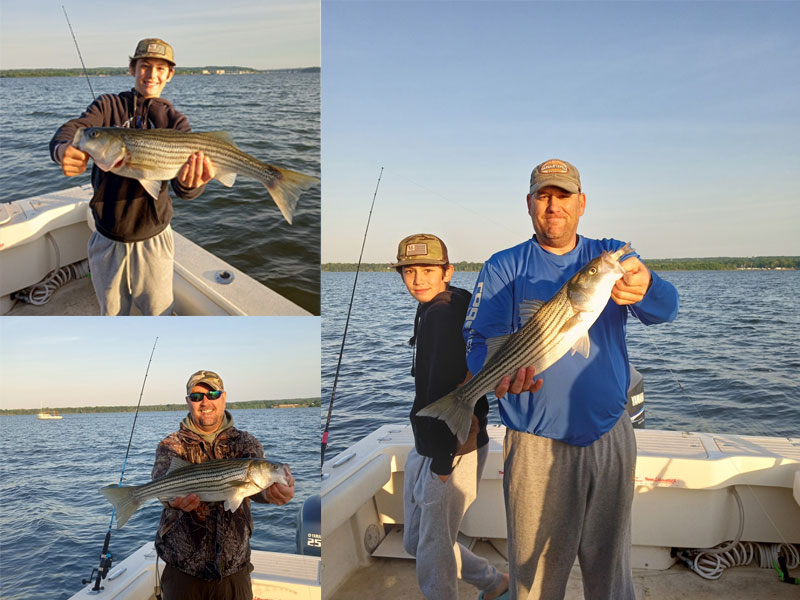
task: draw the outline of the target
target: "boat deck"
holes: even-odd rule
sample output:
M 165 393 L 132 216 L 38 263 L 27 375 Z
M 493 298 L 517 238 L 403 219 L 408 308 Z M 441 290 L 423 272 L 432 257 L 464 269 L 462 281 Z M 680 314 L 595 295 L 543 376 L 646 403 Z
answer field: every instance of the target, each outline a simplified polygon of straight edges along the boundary
M 721 598 L 728 600 L 751 600 L 755 599 L 796 600 L 800 595 L 798 586 L 781 583 L 773 569 L 763 569 L 751 566 L 728 568 L 717 581 L 705 580 L 678 563 L 666 570 L 634 569 L 633 574 L 637 600 L 715 600 Z M 414 560 L 378 558 L 372 564 L 353 573 L 328 600 L 349 600 L 353 598 L 379 598 L 383 600 L 422 600 L 423 596 L 417 586 Z M 472 548 L 475 553 L 485 557 L 500 570 L 508 572 L 508 564 L 505 558 L 505 540 L 493 540 L 492 543 L 480 541 Z M 578 564 L 573 567 L 566 590 L 565 600 L 583 600 L 583 582 Z M 477 599 L 478 591 L 464 581 L 459 581 L 459 596 L 465 600 Z M 793 569 L 792 576 L 800 576 L 800 569 Z
M 84 278 L 79 280 L 73 280 L 58 289 L 49 302 L 40 306 L 17 302 L 5 316 L 100 316 L 100 308 L 90 279 Z

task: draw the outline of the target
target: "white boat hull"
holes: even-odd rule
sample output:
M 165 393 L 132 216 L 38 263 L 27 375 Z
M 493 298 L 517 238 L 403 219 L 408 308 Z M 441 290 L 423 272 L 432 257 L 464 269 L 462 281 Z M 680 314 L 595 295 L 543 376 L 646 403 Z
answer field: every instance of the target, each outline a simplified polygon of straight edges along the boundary
M 321 600 L 320 577 L 320 559 L 316 557 L 252 550 L 251 561 L 254 567 L 251 577 L 254 599 L 287 600 Z M 150 600 L 154 598 L 157 583 L 156 570 L 156 554 L 152 541 L 143 546 L 109 571 L 107 578 L 101 581 L 102 592 L 92 592 L 94 582 L 72 596 L 69 600 L 86 600 L 99 598 L 103 600 Z M 163 571 L 164 563 L 159 560 L 158 565 L 159 574 Z
M 11 294 L 39 282 L 55 269 L 86 259 L 88 240 L 92 233 L 93 219 L 89 211 L 91 186 L 86 185 L 0 205 L 0 314 L 7 314 L 14 305 Z M 175 231 L 175 261 L 173 282 L 176 315 L 254 315 L 309 316 L 308 312 L 224 261 L 204 250 Z M 59 315 L 54 303 L 35 308 L 39 311 L 25 314 Z M 91 295 L 88 311 L 98 309 L 90 285 L 85 293 Z
M 649 430 L 635 430 L 638 452 L 632 520 L 632 567 L 643 569 L 668 569 L 677 560 L 670 555 L 671 548 L 707 548 L 735 538 L 740 523 L 734 489 L 742 501 L 745 515 L 742 541 L 800 544 L 800 439 L 758 437 Z M 374 556 L 402 556 L 404 552 L 383 551 L 381 542 L 393 543 L 386 534 L 388 526 L 403 523 L 403 471 L 407 454 L 414 444 L 410 426 L 384 426 L 326 463 L 323 468 L 322 503 L 323 591 L 327 599 L 358 569 L 370 565 Z M 502 482 L 504 426 L 489 426 L 490 449 L 477 500 L 468 509 L 460 531 L 471 538 L 496 539 L 504 543 L 507 536 Z

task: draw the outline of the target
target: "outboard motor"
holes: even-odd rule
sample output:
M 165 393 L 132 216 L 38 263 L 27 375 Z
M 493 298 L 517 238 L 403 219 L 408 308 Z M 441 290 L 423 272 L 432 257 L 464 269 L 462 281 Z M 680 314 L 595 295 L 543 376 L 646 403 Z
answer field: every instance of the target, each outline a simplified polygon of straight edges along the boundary
M 302 555 L 317 556 L 321 556 L 321 494 L 315 494 L 310 496 L 304 501 L 297 514 L 296 535 L 296 541 L 297 553 Z
M 642 374 L 631 365 L 629 363 L 630 375 L 630 384 L 627 394 L 627 404 L 626 409 L 634 428 L 645 428 L 644 383 Z

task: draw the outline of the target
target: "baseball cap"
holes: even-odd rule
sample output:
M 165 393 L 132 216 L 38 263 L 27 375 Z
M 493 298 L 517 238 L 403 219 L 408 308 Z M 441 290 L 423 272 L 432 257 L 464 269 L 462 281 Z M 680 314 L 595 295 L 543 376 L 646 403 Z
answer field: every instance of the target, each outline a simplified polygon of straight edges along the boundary
M 133 60 L 140 58 L 158 58 L 168 62 L 174 67 L 175 65 L 173 49 L 167 42 L 158 38 L 146 38 L 138 42 L 134 55 L 130 58 Z
M 536 166 L 531 174 L 530 185 L 530 193 L 533 194 L 540 188 L 548 186 L 556 186 L 572 193 L 579 193 L 581 190 L 580 175 L 576 167 L 565 161 L 557 159 L 550 159 Z
M 218 374 L 212 371 L 204 370 L 199 370 L 190 376 L 186 386 L 187 394 L 191 393 L 191 389 L 196 385 L 200 383 L 205 383 L 214 390 L 224 391 L 223 383 Z
M 447 249 L 443 241 L 434 235 L 430 234 L 415 234 L 406 237 L 398 244 L 397 258 L 397 262 L 390 266 L 394 268 L 407 265 L 423 264 L 444 265 L 449 264 L 448 254 Z

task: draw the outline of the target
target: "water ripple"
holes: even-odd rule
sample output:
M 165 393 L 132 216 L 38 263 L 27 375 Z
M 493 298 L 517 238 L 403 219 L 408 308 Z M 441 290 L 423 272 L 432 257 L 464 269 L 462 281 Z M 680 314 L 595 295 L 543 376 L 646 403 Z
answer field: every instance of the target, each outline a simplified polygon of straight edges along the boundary
M 758 272 L 672 272 L 661 275 L 677 286 L 681 299 L 681 310 L 675 323 L 646 328 L 630 319 L 627 332 L 630 359 L 645 377 L 647 427 L 662 429 L 723 432 L 756 435 L 800 436 L 800 378 L 796 375 L 800 361 L 800 317 L 794 300 L 800 296 L 800 276 L 795 272 Z M 410 370 L 412 355 L 406 340 L 411 336 L 415 306 L 396 273 L 360 273 L 337 389 L 328 452 L 331 457 L 381 424 L 407 421 L 414 393 Z M 324 402 L 329 401 L 354 273 L 322 273 L 323 304 L 322 369 Z M 456 272 L 453 284 L 471 290 L 477 274 Z M 499 423 L 494 401 L 489 422 Z
M 240 176 L 232 189 L 211 181 L 201 197 L 191 202 L 174 201 L 173 227 L 191 240 L 315 314 L 319 314 L 320 186 L 315 186 L 302 194 L 293 226 L 286 223 L 261 183 Z M 320 176 L 319 73 L 267 73 L 243 76 L 176 76 L 165 90 L 165 97 L 188 116 L 195 131 L 228 130 L 241 148 L 266 162 Z M 4 79 L 0 91 L 0 164 L 0 201 L 6 202 L 89 183 L 89 174 L 67 179 L 49 158 L 48 143 L 58 126 L 81 113 L 89 102 L 89 93 L 83 78 L 40 78 Z M 96 93 L 116 93 L 131 87 L 131 78 L 119 76 L 98 79 L 94 84 Z M 262 240 L 258 245 L 247 245 L 252 238 Z

